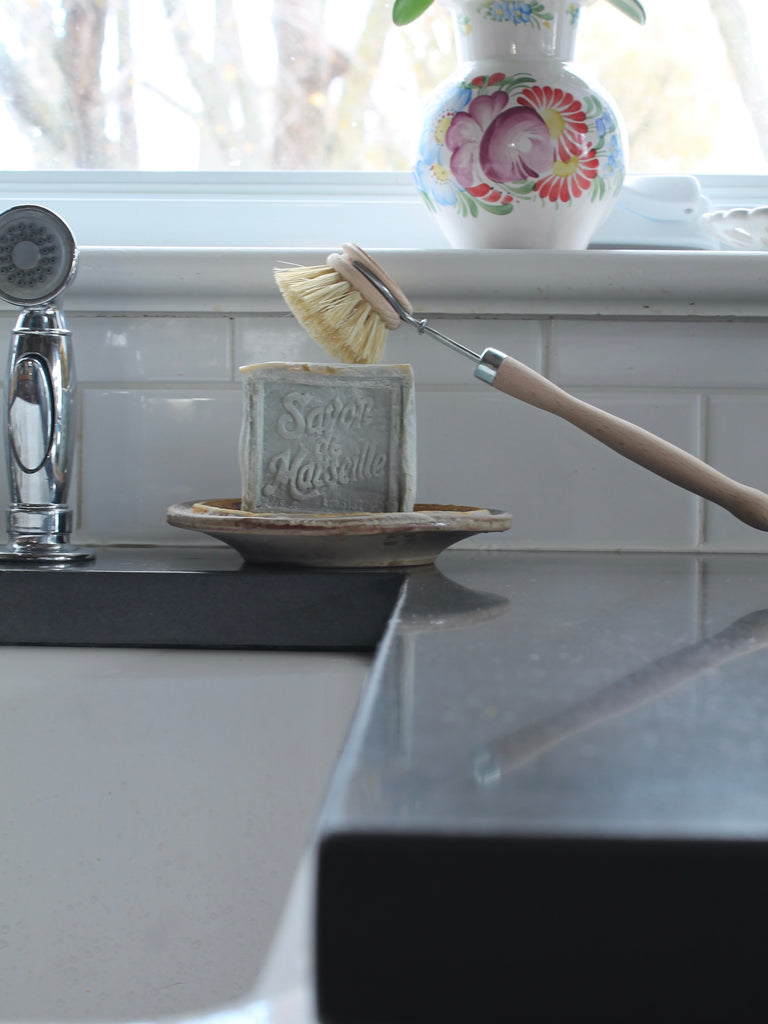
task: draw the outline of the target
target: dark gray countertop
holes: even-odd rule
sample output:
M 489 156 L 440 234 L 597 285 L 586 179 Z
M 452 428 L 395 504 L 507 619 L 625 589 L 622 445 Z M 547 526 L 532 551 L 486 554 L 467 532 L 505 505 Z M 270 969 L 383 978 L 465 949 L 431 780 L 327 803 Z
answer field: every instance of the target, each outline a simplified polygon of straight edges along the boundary
M 0 644 L 208 648 L 237 649 L 373 650 L 382 635 L 403 583 L 398 572 L 249 567 L 236 553 L 223 545 L 209 548 L 175 548 L 113 547 L 97 548 L 95 561 L 65 568 L 6 564 L 0 570 Z
M 322 820 L 318 865 L 317 976 L 320 1016 L 326 1021 L 501 1020 L 744 1021 L 768 1000 L 765 972 L 768 910 L 768 561 L 764 556 L 492 553 L 453 552 L 440 559 L 440 569 L 410 574 L 336 774 Z

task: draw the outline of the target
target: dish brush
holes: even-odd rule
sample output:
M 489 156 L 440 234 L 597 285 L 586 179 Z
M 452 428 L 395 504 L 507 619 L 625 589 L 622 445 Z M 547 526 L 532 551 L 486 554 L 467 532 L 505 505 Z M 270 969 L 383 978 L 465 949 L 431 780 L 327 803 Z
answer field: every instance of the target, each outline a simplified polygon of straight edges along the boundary
M 672 483 L 722 507 L 743 522 L 757 529 L 768 530 L 768 494 L 737 482 L 682 449 L 640 427 L 570 395 L 541 374 L 496 348 L 487 348 L 479 353 L 434 329 L 427 320 L 418 318 L 403 291 L 363 249 L 347 242 L 340 253 L 330 253 L 324 266 L 275 270 L 275 279 L 289 308 L 311 336 L 332 355 L 345 362 L 380 362 L 388 330 L 395 329 L 403 322 L 430 336 L 475 363 L 474 377 L 534 407 L 555 414 L 628 459 Z

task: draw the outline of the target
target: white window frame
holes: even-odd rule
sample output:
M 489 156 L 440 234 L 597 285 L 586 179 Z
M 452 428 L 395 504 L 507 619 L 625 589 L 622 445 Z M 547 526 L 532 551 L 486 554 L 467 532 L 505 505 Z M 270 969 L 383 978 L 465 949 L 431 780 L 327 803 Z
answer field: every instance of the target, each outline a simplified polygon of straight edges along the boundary
M 333 248 L 351 239 L 369 249 L 443 249 L 449 246 L 426 211 L 407 172 L 189 172 L 183 173 L 99 171 L 37 172 L 0 172 L 0 202 L 3 208 L 28 202 L 50 207 L 68 221 L 79 243 L 84 246 L 206 248 Z M 699 215 L 709 209 L 768 206 L 768 176 L 680 176 L 629 176 L 613 213 L 596 235 L 593 244 L 599 248 L 712 249 L 722 247 L 699 227 Z

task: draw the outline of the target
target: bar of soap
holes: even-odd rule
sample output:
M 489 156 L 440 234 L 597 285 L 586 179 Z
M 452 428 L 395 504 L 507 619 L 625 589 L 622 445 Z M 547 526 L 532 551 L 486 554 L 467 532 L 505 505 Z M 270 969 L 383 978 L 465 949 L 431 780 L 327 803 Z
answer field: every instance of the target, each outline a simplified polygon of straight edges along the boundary
M 254 512 L 373 513 L 413 510 L 415 486 L 415 415 L 412 367 L 407 366 L 280 363 L 274 362 L 240 367 L 244 380 L 244 405 L 240 447 L 243 510 Z

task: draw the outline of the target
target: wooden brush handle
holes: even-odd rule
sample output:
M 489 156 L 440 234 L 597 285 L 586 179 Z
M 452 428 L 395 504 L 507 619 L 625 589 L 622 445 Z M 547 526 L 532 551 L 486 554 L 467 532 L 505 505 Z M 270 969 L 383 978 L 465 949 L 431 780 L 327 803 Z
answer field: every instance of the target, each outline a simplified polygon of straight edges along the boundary
M 640 427 L 573 397 L 547 379 L 508 355 L 500 365 L 493 383 L 497 389 L 531 405 L 559 416 L 627 458 L 673 483 L 723 507 L 744 523 L 761 530 L 768 530 L 768 494 L 736 482 L 690 454 Z

